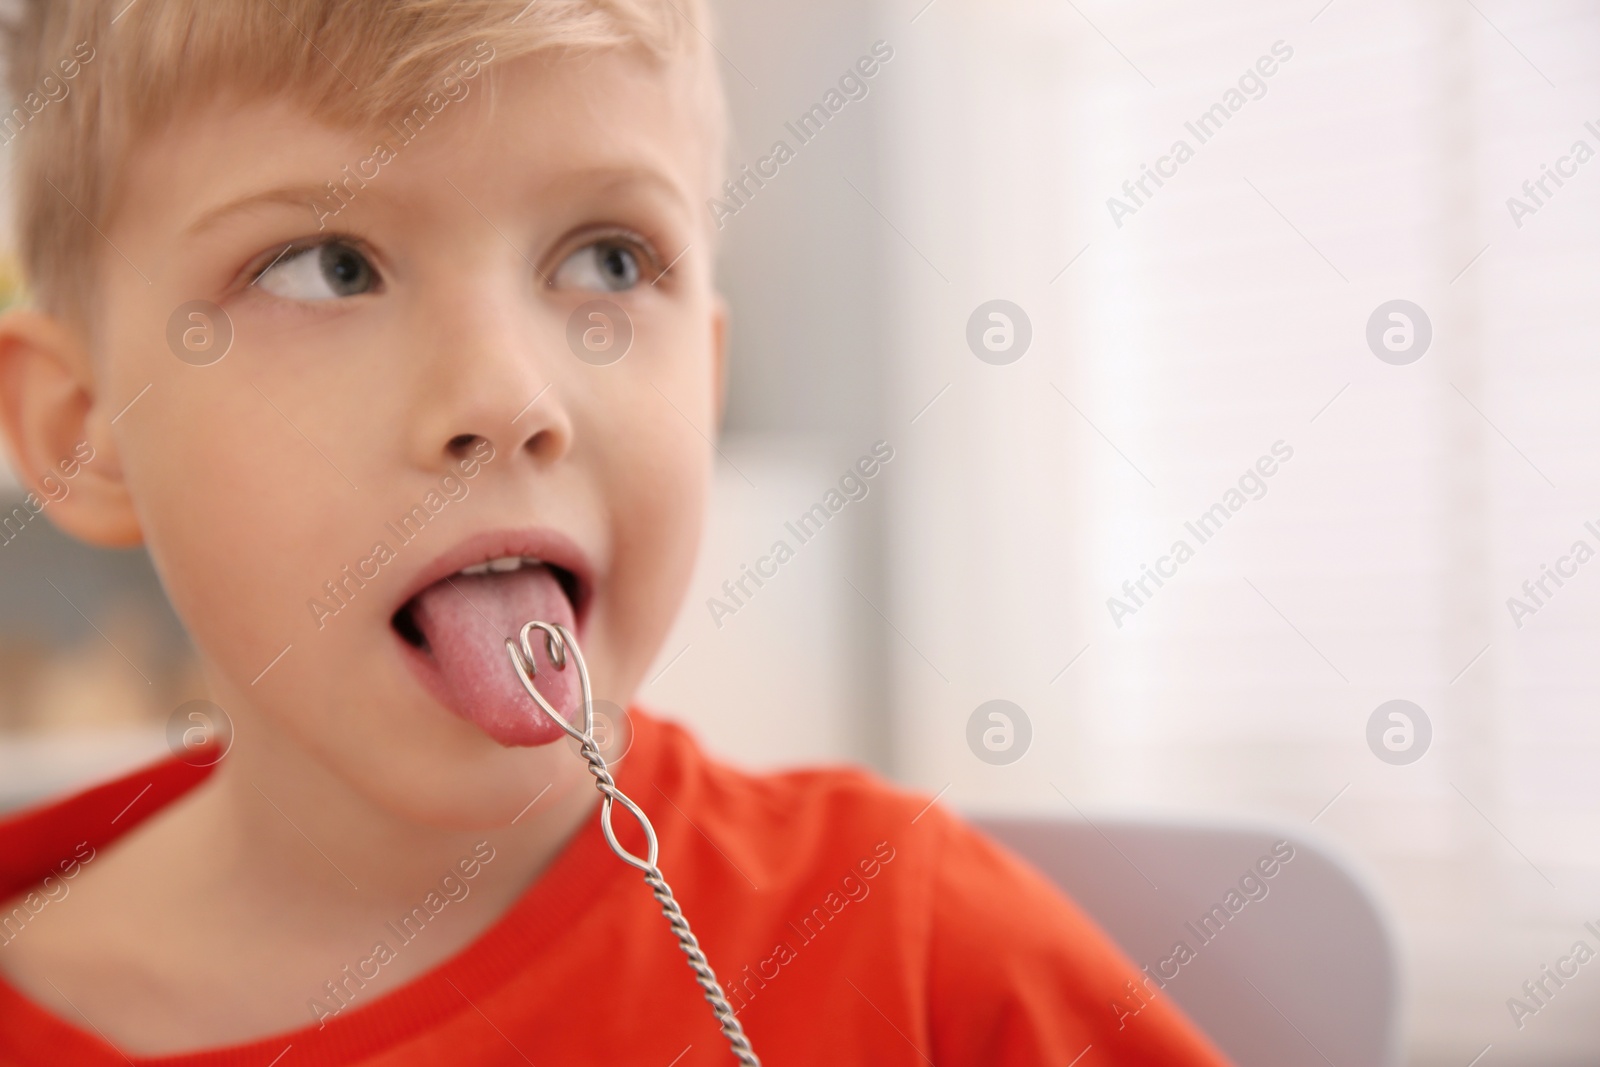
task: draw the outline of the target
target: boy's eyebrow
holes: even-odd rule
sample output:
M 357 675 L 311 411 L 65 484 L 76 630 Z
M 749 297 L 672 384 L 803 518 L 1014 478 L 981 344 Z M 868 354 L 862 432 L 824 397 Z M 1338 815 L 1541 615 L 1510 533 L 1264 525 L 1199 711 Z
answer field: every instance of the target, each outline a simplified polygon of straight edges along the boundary
M 254 193 L 229 201 L 208 210 L 186 228 L 186 236 L 196 236 L 215 226 L 229 216 L 260 206 L 283 205 L 308 208 L 314 212 L 318 200 L 326 201 L 329 194 L 326 184 L 320 186 L 307 184 L 283 187 Z M 634 184 L 644 186 L 665 194 L 682 207 L 692 206 L 680 187 L 650 167 L 602 165 L 577 171 L 576 175 L 589 187 L 607 188 Z
M 680 202 L 686 202 L 683 191 L 679 185 L 665 176 L 656 167 L 645 165 L 602 165 L 574 170 L 572 177 L 581 182 L 595 187 L 608 188 L 631 185 L 639 185 L 657 190 Z
M 326 198 L 328 194 L 325 186 L 306 185 L 286 187 L 250 194 L 225 203 L 207 211 L 186 229 L 185 234 L 192 237 L 213 227 L 228 216 L 254 207 L 268 205 L 288 205 L 313 209 L 319 197 Z

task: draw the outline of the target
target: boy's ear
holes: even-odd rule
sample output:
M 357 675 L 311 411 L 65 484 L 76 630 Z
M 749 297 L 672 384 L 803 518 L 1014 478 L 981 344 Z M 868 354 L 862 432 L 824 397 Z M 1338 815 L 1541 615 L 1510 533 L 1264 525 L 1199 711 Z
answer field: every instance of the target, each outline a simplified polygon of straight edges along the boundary
M 719 292 L 713 295 L 713 320 L 712 325 L 714 352 L 715 425 L 720 427 L 724 416 L 727 391 L 727 338 L 729 314 L 729 306 L 724 296 Z
M 123 476 L 109 421 L 96 406 L 103 400 L 97 393 L 88 350 L 81 334 L 55 318 L 30 309 L 15 309 L 0 316 L 0 424 L 18 477 L 59 527 L 83 541 L 113 548 L 141 543 L 142 533 Z

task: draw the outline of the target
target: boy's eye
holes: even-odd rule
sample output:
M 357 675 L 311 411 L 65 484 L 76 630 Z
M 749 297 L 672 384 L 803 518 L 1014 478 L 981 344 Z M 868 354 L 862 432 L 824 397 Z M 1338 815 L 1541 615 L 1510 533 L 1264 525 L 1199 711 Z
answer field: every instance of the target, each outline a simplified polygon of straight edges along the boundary
M 320 301 L 361 294 L 373 290 L 377 280 L 376 272 L 365 255 L 347 242 L 333 241 L 316 246 L 290 251 L 268 266 L 255 280 L 255 284 L 279 297 L 300 301 Z
M 591 243 L 573 253 L 559 265 L 552 279 L 554 287 L 614 292 L 634 288 L 642 278 L 640 256 L 629 243 L 616 239 L 606 239 Z

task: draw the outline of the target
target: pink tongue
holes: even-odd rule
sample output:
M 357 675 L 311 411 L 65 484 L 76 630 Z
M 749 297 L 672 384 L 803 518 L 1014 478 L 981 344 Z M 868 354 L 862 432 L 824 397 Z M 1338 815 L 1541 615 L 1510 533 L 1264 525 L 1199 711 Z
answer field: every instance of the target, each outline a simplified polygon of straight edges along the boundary
M 544 566 L 526 567 L 510 573 L 465 576 L 459 574 L 428 587 L 413 601 L 413 615 L 442 673 L 450 709 L 505 745 L 540 745 L 566 736 L 524 690 L 505 648 L 505 638 L 516 640 L 523 624 L 535 620 L 560 624 L 572 631 L 576 629 L 571 605 L 551 571 Z M 550 662 L 541 633 L 531 634 L 538 668 L 534 683 L 540 694 L 572 723 L 581 717 L 581 690 L 573 662 L 558 671 Z

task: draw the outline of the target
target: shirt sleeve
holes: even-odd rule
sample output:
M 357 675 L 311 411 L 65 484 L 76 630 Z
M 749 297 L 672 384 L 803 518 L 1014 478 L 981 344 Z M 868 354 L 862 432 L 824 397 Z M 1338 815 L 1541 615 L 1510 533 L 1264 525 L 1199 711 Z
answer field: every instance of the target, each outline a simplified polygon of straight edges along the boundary
M 929 1015 L 936 1062 L 943 1067 L 1109 1067 L 1229 1067 L 1229 1062 L 1165 994 L 1155 989 L 1094 922 L 1044 876 L 958 819 L 941 812 L 945 835 L 934 867 L 929 959 Z

